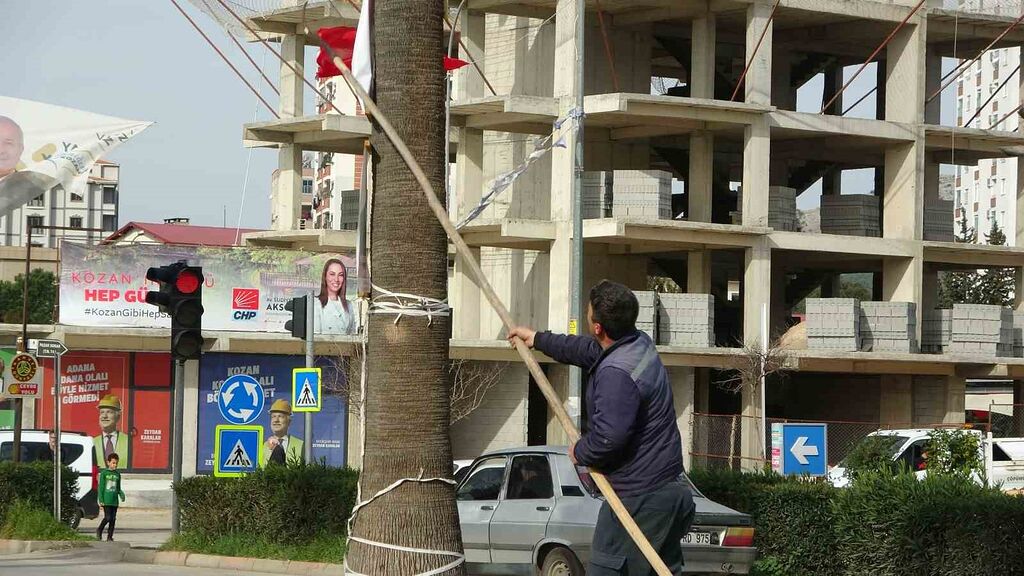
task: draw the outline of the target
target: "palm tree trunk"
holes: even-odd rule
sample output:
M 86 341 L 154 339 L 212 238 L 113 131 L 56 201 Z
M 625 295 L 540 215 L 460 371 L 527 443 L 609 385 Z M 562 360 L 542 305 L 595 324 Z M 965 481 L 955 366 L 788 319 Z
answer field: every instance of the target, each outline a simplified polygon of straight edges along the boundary
M 364 400 L 365 438 L 361 493 L 364 500 L 402 478 L 451 477 L 452 458 L 449 434 L 450 386 L 446 368 L 450 318 L 405 316 L 396 324 L 393 315 L 371 314 L 368 323 L 367 396 Z M 444 74 L 442 68 L 442 0 L 376 0 L 374 12 L 374 72 L 377 104 L 402 135 L 444 202 Z M 426 204 L 412 174 L 382 132 L 375 126 L 372 134 L 374 181 L 371 220 L 371 275 L 374 284 L 389 291 L 444 299 L 447 287 L 447 238 Z M 462 544 L 453 487 L 443 482 L 406 482 L 359 511 L 352 533 L 366 540 L 405 547 L 462 553 Z M 392 550 L 353 541 L 347 558 L 350 569 L 366 575 L 409 575 L 440 568 L 455 558 Z M 446 574 L 465 574 L 461 565 Z

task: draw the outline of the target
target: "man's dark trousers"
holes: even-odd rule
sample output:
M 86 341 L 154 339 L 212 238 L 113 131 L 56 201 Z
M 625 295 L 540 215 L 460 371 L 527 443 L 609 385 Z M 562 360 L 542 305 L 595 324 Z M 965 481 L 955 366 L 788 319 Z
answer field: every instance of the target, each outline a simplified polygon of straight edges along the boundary
M 659 555 L 674 575 L 681 575 L 683 563 L 681 541 L 693 522 L 695 511 L 695 505 L 689 487 L 676 479 L 649 493 L 621 499 L 623 503 Z M 606 502 L 602 505 L 593 537 L 591 562 L 587 572 L 589 576 L 646 576 L 655 572 Z

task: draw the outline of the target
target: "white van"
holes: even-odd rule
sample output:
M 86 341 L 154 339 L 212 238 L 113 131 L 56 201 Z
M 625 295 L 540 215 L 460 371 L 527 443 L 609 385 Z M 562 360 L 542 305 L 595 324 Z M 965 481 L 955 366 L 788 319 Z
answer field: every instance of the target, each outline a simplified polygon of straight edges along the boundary
M 94 454 L 92 437 L 81 433 L 61 431 L 61 462 L 79 474 L 77 491 L 75 495 L 77 503 L 76 510 L 71 522 L 72 527 L 76 528 L 83 517 L 93 519 L 99 515 L 96 488 L 98 469 Z M 20 444 L 21 462 L 52 461 L 53 455 L 49 443 L 49 430 L 23 430 Z M 13 430 L 1 430 L 0 435 L 0 461 L 11 461 L 13 454 Z

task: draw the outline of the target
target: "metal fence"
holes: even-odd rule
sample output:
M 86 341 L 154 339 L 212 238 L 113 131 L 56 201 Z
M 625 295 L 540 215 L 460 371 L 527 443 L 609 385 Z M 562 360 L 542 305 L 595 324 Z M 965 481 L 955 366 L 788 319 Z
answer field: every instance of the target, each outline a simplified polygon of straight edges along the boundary
M 764 436 L 757 439 L 758 445 L 765 439 L 767 453 L 744 457 L 741 448 L 742 431 L 748 419 L 757 427 L 762 419 L 736 414 L 714 414 L 694 413 L 691 420 L 691 468 L 730 468 L 735 469 L 764 466 L 770 461 L 771 425 L 778 423 L 827 423 L 827 459 L 830 467 L 839 464 L 865 436 L 880 429 L 919 428 L 940 428 L 961 427 L 961 424 L 883 424 L 876 422 L 813 420 L 769 418 L 765 424 Z M 1024 415 L 1024 406 L 1010 413 Z M 1007 433 L 1003 436 L 1024 435 Z M 1007 430 L 1013 429 L 1011 425 L 1006 425 Z
M 994 403 L 990 404 L 985 425 L 987 430 L 992 432 L 993 437 L 997 438 L 1020 437 L 1024 437 L 1024 404 L 998 404 Z

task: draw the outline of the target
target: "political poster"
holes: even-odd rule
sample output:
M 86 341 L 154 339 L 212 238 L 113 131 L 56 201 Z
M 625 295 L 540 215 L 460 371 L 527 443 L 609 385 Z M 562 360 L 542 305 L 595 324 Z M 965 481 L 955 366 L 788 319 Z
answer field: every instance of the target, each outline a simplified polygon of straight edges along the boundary
M 61 185 L 69 190 L 85 187 L 93 164 L 110 151 L 147 128 L 153 123 L 118 118 L 27 100 L 0 96 L 0 214 L 8 213 L 56 186 Z
M 304 415 L 294 410 L 291 404 L 293 369 L 304 367 L 304 357 L 280 355 L 275 356 L 225 353 L 207 353 L 200 359 L 198 409 L 197 458 L 197 472 L 201 474 L 213 474 L 217 425 L 228 425 L 218 405 L 218 397 L 223 383 L 232 376 L 242 374 L 250 376 L 258 382 L 265 396 L 264 409 L 250 425 L 262 427 L 264 441 L 261 465 L 266 465 L 279 446 L 280 459 L 287 461 L 302 458 L 305 442 L 312 442 L 312 456 L 315 461 L 325 460 L 330 466 L 343 466 L 346 462 L 347 412 L 346 400 L 339 392 L 344 375 L 335 364 L 338 359 L 320 358 L 316 364 L 322 369 L 323 385 L 322 410 L 312 416 L 312 438 L 304 426 Z
M 356 300 L 355 261 L 351 255 L 314 253 L 267 248 L 230 248 L 162 245 L 108 245 L 90 246 L 65 242 L 61 246 L 61 266 L 59 320 L 62 324 L 77 326 L 169 328 L 170 318 L 145 302 L 146 291 L 160 288 L 144 278 L 149 267 L 166 265 L 181 260 L 202 267 L 205 280 L 203 292 L 203 330 L 258 332 L 285 332 L 284 325 L 292 316 L 284 307 L 291 298 L 311 293 L 316 295 L 314 325 L 318 334 L 349 335 L 359 332 L 359 317 Z

